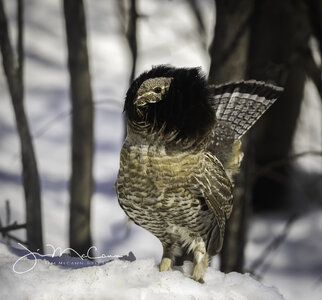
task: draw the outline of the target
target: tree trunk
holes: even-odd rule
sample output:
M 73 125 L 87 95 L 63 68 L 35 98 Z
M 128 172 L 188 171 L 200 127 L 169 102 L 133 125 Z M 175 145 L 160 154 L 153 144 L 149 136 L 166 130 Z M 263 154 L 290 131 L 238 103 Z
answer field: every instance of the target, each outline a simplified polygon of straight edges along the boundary
M 92 173 L 93 159 L 93 105 L 88 58 L 87 45 L 85 15 L 83 1 L 64 0 L 64 10 L 66 27 L 68 51 L 68 63 L 71 81 L 72 119 L 72 171 L 70 187 L 71 198 L 70 203 L 70 228 L 69 233 L 70 247 L 80 254 L 86 254 L 92 243 L 90 227 L 90 216 L 91 200 L 93 189 L 93 177 Z
M 313 61 L 309 47 L 309 39 L 312 33 L 311 23 L 305 1 L 301 0 L 256 0 L 250 44 L 248 77 L 255 79 L 271 82 L 285 87 L 284 93 L 256 125 L 253 131 L 254 135 L 254 143 L 256 147 L 254 155 L 255 163 L 259 168 L 274 161 L 284 159 L 289 156 L 302 101 L 305 81 L 308 74 L 307 66 Z M 288 206 L 287 200 L 288 188 L 284 180 L 277 180 L 276 174 L 282 179 L 287 177 L 288 170 L 286 166 L 282 166 L 256 180 L 253 191 L 254 207 L 258 210 L 284 208 Z
M 14 55 L 9 36 L 7 20 L 2 0 L 0 0 L 0 44 L 1 48 L 3 65 L 14 110 L 18 133 L 20 139 L 22 166 L 22 173 L 24 190 L 26 205 L 26 219 L 27 237 L 29 250 L 34 251 L 43 252 L 42 228 L 41 215 L 41 201 L 39 177 L 36 160 L 34 152 L 32 140 L 26 115 L 23 102 L 24 97 L 23 74 L 23 62 L 24 58 L 23 47 L 23 0 L 17 0 L 18 34 L 17 46 L 18 60 L 15 61 Z
M 236 180 L 234 210 L 228 225 L 222 254 L 221 267 L 222 271 L 241 271 L 242 267 L 248 206 L 249 200 L 254 198 L 255 208 L 280 208 L 283 202 L 286 207 L 288 203 L 284 202 L 287 187 L 286 182 L 280 182 L 276 180 L 276 174 L 280 177 L 286 177 L 288 170 L 284 165 L 275 169 L 264 177 L 259 178 L 252 187 L 247 186 L 247 174 L 253 173 L 254 169 L 287 158 L 290 152 L 297 120 L 299 115 L 305 81 L 307 76 L 311 78 L 321 92 L 321 70 L 314 62 L 309 46 L 309 39 L 314 33 L 310 17 L 313 13 L 312 7 L 322 8 L 313 0 L 308 2 L 303 0 L 257 0 L 229 1 L 217 0 L 217 21 L 214 40 L 210 52 L 211 57 L 210 82 L 218 84 L 224 82 L 250 78 L 273 83 L 285 87 L 285 92 L 247 135 L 248 143 L 244 144 L 245 157 L 242 166 L 241 173 Z M 320 32 L 320 22 L 318 16 L 313 23 L 316 32 Z M 252 191 L 246 190 L 253 187 Z M 315 16 L 320 14 L 316 11 Z
M 129 19 L 127 30 L 127 38 L 131 54 L 132 62 L 131 73 L 129 83 L 131 84 L 134 79 L 135 75 L 136 68 L 137 54 L 137 34 L 136 36 L 137 28 L 137 17 L 136 0 L 130 0 L 130 4 Z
M 214 33 L 214 38 L 210 47 L 209 52 L 211 59 L 211 64 L 209 74 L 209 81 L 213 84 L 218 84 L 245 79 L 247 68 L 247 64 L 249 43 L 250 23 L 254 4 L 254 0 L 216 0 L 216 21 Z
M 309 9 L 310 19 L 311 19 L 314 32 L 315 36 L 317 39 L 319 43 L 320 53 L 322 53 L 322 1 L 318 0 L 308 0 L 309 5 Z
M 211 63 L 209 77 L 209 83 L 214 84 L 219 84 L 227 82 L 243 80 L 246 76 L 250 27 L 250 21 L 252 15 L 254 0 L 243 0 L 239 1 L 231 0 L 218 0 L 216 3 L 216 15 L 215 35 L 210 49 Z M 249 171 L 251 164 L 251 160 L 246 153 L 241 168 L 240 174 L 235 178 L 234 201 L 234 207 L 230 219 L 227 223 L 223 248 L 221 252 L 221 264 L 220 269 L 224 272 L 229 272 L 233 271 L 242 272 L 243 268 L 247 221 L 249 202 L 249 195 L 246 190 L 245 180 L 245 176 Z M 244 138 L 243 144 L 247 143 Z

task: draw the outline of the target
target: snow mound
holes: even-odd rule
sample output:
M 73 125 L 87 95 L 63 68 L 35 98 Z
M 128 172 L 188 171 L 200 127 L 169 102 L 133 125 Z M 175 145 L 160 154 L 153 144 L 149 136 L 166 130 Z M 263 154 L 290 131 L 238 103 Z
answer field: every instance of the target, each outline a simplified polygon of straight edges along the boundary
M 14 254 L 15 250 L 0 243 L 0 278 L 1 286 L 0 299 L 136 299 L 208 299 L 253 300 L 275 300 L 284 299 L 275 288 L 265 286 L 249 276 L 236 273 L 224 274 L 210 267 L 205 277 L 205 284 L 198 283 L 187 277 L 190 273 L 192 267 L 191 263 L 186 262 L 184 266 L 172 272 L 159 272 L 158 268 L 153 259 L 139 260 L 133 262 L 116 260 L 100 265 L 80 268 L 76 262 L 84 263 L 81 258 L 70 258 L 68 267 L 56 265 L 59 260 L 52 261 L 44 259 L 34 259 L 22 258 Z M 62 256 L 62 261 L 66 264 L 66 256 Z M 33 267 L 28 272 L 20 273 Z

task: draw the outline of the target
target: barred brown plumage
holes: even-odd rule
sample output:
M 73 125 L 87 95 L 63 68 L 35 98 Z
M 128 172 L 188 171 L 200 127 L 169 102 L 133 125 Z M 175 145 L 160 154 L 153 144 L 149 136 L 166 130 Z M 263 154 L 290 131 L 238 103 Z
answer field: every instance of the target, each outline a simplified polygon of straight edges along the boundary
M 163 255 L 159 271 L 170 270 L 177 258 L 192 252 L 194 264 L 192 278 L 202 283 L 208 263 L 208 256 L 217 254 L 221 249 L 223 243 L 226 221 L 230 216 L 233 206 L 233 192 L 232 176 L 237 170 L 242 158 L 240 150 L 240 138 L 246 132 L 277 98 L 283 89 L 253 81 L 248 81 L 224 85 L 217 87 L 209 87 L 204 77 L 198 68 L 187 69 L 183 68 L 179 69 L 168 66 L 158 66 L 140 75 L 132 84 L 127 93 L 124 108 L 128 125 L 126 138 L 121 151 L 119 172 L 116 187 L 120 205 L 131 220 L 151 232 L 161 241 L 163 248 Z

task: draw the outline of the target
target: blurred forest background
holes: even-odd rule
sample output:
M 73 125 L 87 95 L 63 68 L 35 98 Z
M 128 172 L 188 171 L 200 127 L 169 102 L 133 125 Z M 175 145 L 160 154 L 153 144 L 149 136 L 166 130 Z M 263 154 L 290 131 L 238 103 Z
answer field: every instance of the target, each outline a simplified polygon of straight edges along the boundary
M 139 240 L 143 245 L 133 252 L 139 258 L 147 255 L 158 257 L 158 242 L 133 225 L 129 225 L 122 211 L 117 208 L 117 201 L 113 185 L 116 178 L 119 152 L 124 134 L 122 116 L 122 104 L 126 90 L 134 78 L 152 65 L 167 63 L 180 67 L 202 66 L 212 85 L 245 79 L 254 79 L 269 82 L 286 88 L 283 95 L 248 134 L 244 139 L 245 156 L 240 174 L 236 179 L 234 211 L 227 230 L 224 247 L 220 256 L 220 269 L 225 272 L 249 272 L 254 276 L 278 287 L 279 283 L 290 289 L 294 279 L 303 283 L 308 290 L 321 290 L 322 282 L 322 136 L 321 72 L 322 28 L 322 2 L 318 0 L 184 0 L 162 1 L 134 0 L 80 1 L 0 0 L 0 39 L 2 66 L 0 78 L 0 230 L 3 242 L 13 245 L 19 242 L 33 251 L 45 252 L 45 241 L 60 247 L 68 246 L 80 253 L 86 253 L 91 245 L 99 246 L 100 251 L 131 251 Z M 151 252 L 145 251 L 153 243 Z

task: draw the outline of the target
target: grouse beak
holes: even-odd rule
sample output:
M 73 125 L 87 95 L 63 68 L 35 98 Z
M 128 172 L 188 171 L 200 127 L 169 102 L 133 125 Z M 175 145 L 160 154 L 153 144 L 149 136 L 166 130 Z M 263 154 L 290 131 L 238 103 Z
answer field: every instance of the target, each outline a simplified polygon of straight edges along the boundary
M 147 97 L 141 96 L 136 96 L 135 100 L 134 101 L 134 105 L 135 105 L 139 107 L 145 106 L 148 102 L 146 98 Z
M 141 95 L 137 95 L 135 99 L 134 100 L 134 105 L 136 105 L 138 107 L 142 107 L 150 103 L 151 104 L 156 103 L 162 100 L 161 95 L 162 94 L 157 94 L 153 92 L 148 92 Z

